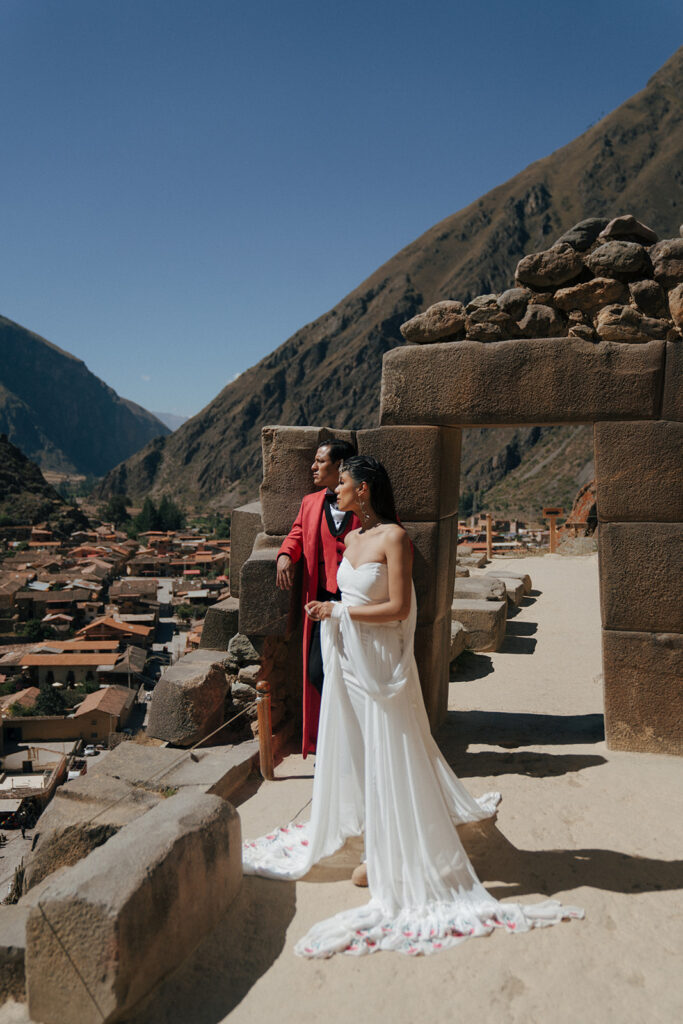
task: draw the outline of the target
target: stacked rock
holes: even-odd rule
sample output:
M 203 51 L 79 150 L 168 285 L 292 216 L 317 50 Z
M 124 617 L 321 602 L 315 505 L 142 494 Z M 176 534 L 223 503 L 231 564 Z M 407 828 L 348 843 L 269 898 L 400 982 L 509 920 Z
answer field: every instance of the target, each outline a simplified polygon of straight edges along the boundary
M 659 241 L 655 232 L 628 213 L 609 221 L 605 218 L 586 218 L 559 237 L 548 250 L 527 255 L 516 265 L 515 286 L 501 293 L 480 294 L 466 304 L 453 300 L 439 301 L 401 326 L 400 331 L 407 342 L 420 344 L 464 340 L 487 342 L 520 338 L 577 337 L 591 342 L 608 341 L 643 343 L 655 338 L 677 340 L 683 337 L 683 236 Z

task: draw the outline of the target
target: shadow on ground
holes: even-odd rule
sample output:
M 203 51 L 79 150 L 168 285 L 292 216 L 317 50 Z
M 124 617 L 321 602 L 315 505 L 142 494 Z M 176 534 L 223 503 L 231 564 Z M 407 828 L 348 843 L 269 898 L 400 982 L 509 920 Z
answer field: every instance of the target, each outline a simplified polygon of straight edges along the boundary
M 683 860 L 668 861 L 629 855 L 618 851 L 598 849 L 556 850 L 539 851 L 519 849 L 509 842 L 492 821 L 459 827 L 459 833 L 479 877 L 491 895 L 498 899 L 510 897 L 517 900 L 526 895 L 540 893 L 550 896 L 585 886 L 613 892 L 634 893 L 683 889 Z
M 553 754 L 519 747 L 598 743 L 604 739 L 604 724 L 602 714 L 592 714 L 568 716 L 476 711 L 463 712 L 451 711 L 435 737 L 442 752 L 457 775 L 461 777 L 494 776 L 506 774 L 521 774 L 534 777 L 550 777 L 577 771 L 606 763 L 606 758 L 596 754 Z M 509 748 L 511 752 L 497 750 L 469 751 L 470 744 Z
M 166 1024 L 216 1024 L 232 1011 L 279 956 L 285 943 L 287 929 L 294 916 L 296 907 L 295 883 L 244 876 L 241 891 L 225 917 L 208 935 L 186 961 L 125 1018 L 124 1024 Z

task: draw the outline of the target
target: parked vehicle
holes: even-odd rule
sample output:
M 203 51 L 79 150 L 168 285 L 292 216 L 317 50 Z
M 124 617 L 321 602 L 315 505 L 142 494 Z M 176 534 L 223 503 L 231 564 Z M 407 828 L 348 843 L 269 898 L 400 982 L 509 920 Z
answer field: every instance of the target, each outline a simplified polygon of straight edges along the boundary
M 100 753 L 93 744 L 88 744 L 84 750 L 84 756 L 96 756 Z

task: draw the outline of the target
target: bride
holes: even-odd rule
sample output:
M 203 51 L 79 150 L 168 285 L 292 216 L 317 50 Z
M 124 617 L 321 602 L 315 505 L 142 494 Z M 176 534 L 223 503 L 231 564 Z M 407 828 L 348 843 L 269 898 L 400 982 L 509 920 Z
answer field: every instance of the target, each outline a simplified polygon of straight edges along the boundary
M 489 934 L 496 926 L 515 933 L 584 915 L 583 911 L 551 901 L 526 906 L 496 901 L 480 883 L 460 841 L 456 825 L 493 817 L 500 795 L 496 792 L 474 799 L 451 771 L 431 735 L 413 653 L 416 613 L 411 542 L 397 519 L 390 482 L 383 465 L 369 456 L 354 456 L 343 463 L 336 492 L 340 510 L 356 512 L 363 526 L 347 536 L 345 553 L 338 572 L 341 602 L 308 602 L 305 613 L 322 621 L 321 640 L 325 671 L 310 822 L 292 824 L 243 845 L 244 873 L 284 879 L 302 878 L 317 861 L 334 853 L 350 837 L 364 833 L 370 902 L 318 923 L 296 944 L 295 953 L 305 957 L 326 957 L 338 952 L 360 955 L 388 949 L 412 955 L 438 952 L 470 937 Z

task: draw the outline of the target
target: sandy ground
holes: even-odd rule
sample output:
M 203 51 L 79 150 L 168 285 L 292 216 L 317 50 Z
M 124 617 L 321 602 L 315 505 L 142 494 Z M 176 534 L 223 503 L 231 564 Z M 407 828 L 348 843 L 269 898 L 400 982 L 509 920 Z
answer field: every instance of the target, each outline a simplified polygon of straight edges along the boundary
M 548 896 L 585 907 L 586 919 L 520 935 L 495 933 L 426 959 L 386 953 L 360 958 L 340 955 L 323 962 L 295 958 L 292 946 L 315 921 L 367 900 L 367 892 L 353 887 L 348 877 L 359 856 L 357 841 L 298 884 L 247 878 L 239 901 L 192 958 L 129 1020 L 130 1024 L 239 1024 L 371 1021 L 420 1022 L 425 1020 L 603 1024 L 671 1024 L 683 1020 L 683 949 L 682 760 L 668 757 L 608 751 L 603 739 L 597 556 L 495 560 L 495 566 L 520 566 L 532 576 L 534 593 L 508 622 L 508 636 L 500 653 L 463 656 L 450 688 L 449 717 L 437 738 L 455 770 L 475 794 L 498 788 L 504 795 L 497 823 L 463 837 L 480 877 L 497 897 L 533 902 Z M 246 788 L 239 807 L 245 837 L 257 835 L 308 811 L 312 765 L 293 755 L 278 766 L 276 781 Z M 0 1020 L 25 1022 L 27 1018 L 15 1005 Z

